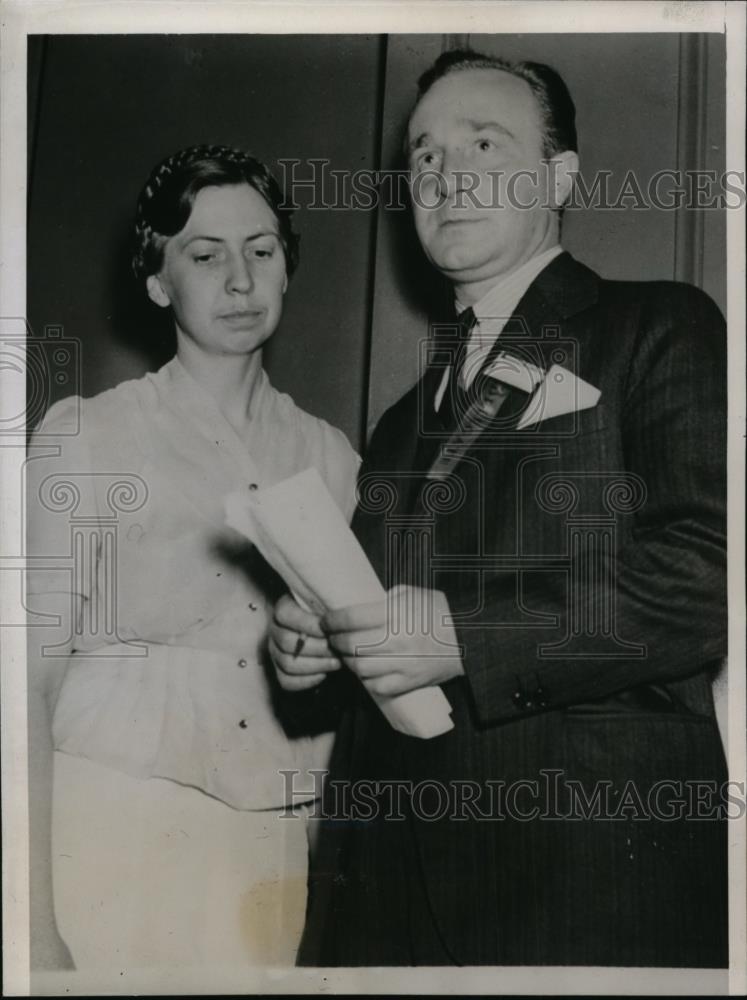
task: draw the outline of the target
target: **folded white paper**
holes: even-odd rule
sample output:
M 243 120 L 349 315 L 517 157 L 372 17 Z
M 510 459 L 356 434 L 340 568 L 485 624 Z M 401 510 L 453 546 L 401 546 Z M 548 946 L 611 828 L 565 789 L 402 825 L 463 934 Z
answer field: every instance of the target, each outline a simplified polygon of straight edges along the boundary
M 242 491 L 230 494 L 225 501 L 227 523 L 254 543 L 267 561 L 283 579 L 299 602 L 320 615 L 324 611 L 385 599 L 385 592 L 365 554 L 315 468 L 310 468 L 269 488 L 251 493 Z M 440 687 L 432 686 L 393 697 L 375 697 L 375 701 L 393 728 L 410 736 L 430 738 L 453 729 L 450 706 Z

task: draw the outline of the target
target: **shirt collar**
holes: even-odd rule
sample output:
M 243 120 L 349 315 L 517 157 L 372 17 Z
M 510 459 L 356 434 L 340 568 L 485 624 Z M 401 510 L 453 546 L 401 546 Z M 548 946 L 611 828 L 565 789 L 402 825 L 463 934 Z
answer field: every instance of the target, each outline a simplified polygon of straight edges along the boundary
M 249 425 L 247 441 L 243 440 L 224 415 L 215 399 L 189 372 L 178 357 L 174 357 L 160 369 L 154 377 L 167 398 L 171 408 L 175 408 L 187 419 L 192 430 L 207 440 L 227 450 L 233 457 L 239 468 L 246 464 L 249 454 L 261 433 L 261 415 L 268 405 L 273 391 L 266 372 L 261 368 L 256 382 L 252 402 L 252 420 Z
M 549 263 L 563 252 L 561 245 L 557 245 L 531 258 L 515 271 L 500 280 L 472 307 L 478 322 L 490 318 L 508 319 L 526 291 L 538 275 Z M 456 299 L 455 306 L 457 314 L 461 313 L 466 307 Z

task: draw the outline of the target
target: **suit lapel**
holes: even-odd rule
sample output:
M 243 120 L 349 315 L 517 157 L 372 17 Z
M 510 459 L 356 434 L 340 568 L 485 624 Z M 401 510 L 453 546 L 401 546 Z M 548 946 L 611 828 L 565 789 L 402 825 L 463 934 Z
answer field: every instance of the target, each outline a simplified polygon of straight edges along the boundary
M 483 366 L 482 371 L 491 364 L 500 352 L 512 353 L 511 347 L 516 347 L 521 356 L 526 350 L 525 359 L 546 370 L 554 363 L 551 354 L 555 348 L 554 337 L 561 333 L 565 322 L 597 302 L 599 280 L 596 274 L 575 260 L 566 252 L 557 257 L 541 272 L 522 297 L 492 348 Z
M 554 259 L 539 275 L 524 294 L 493 345 L 478 374 L 479 379 L 502 352 L 515 356 L 546 371 L 555 363 L 561 334 L 566 323 L 575 315 L 597 302 L 599 280 L 595 273 L 575 260 L 566 252 Z M 512 387 L 492 420 L 482 421 L 478 432 L 466 434 L 459 428 L 447 428 L 434 411 L 434 399 L 444 371 L 448 364 L 448 357 L 441 356 L 423 380 L 422 428 L 427 432 L 419 448 L 416 470 L 426 476 L 443 477 L 444 469 L 453 468 L 457 462 L 443 462 L 444 447 L 457 456 L 466 454 L 489 428 L 493 434 L 513 432 L 530 396 L 526 393 Z
M 412 468 L 414 472 L 424 474 L 430 465 L 449 429 L 444 420 L 441 412 L 436 411 L 435 402 L 442 381 L 449 369 L 459 345 L 458 323 L 454 314 L 439 329 L 434 342 L 429 349 L 428 365 L 416 388 L 417 396 L 417 416 L 416 443 L 413 455 Z
M 569 253 L 565 252 L 556 258 L 541 272 L 522 297 L 493 346 L 480 370 L 481 375 L 504 352 L 536 366 L 546 372 L 557 362 L 558 341 L 572 317 L 590 307 L 597 301 L 599 280 L 595 273 L 578 262 Z M 527 394 L 512 387 L 504 404 L 491 425 L 492 432 L 513 431 L 528 399 Z

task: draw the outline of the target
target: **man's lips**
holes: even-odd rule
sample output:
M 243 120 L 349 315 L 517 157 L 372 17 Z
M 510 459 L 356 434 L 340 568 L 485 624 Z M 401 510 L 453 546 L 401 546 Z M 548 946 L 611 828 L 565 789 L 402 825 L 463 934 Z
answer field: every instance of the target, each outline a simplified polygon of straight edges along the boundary
M 440 221 L 439 227 L 442 228 L 465 225 L 474 225 L 488 221 L 483 218 L 464 218 L 448 217 Z

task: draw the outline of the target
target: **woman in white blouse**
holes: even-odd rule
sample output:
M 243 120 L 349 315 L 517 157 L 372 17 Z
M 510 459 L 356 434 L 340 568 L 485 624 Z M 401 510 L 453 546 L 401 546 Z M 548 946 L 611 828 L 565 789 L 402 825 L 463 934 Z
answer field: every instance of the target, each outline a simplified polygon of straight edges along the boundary
M 279 324 L 286 287 L 297 260 L 297 241 L 279 189 L 267 168 L 244 152 L 224 147 L 193 147 L 171 156 L 154 170 L 138 202 L 135 267 L 154 303 L 172 311 L 176 328 L 177 356 L 158 371 L 87 399 L 72 397 L 53 405 L 32 441 L 28 466 L 29 606 L 45 623 L 30 630 L 29 665 L 32 826 L 32 965 L 124 972 L 173 968 L 292 964 L 304 920 L 307 842 L 302 795 L 278 818 L 291 797 L 285 771 L 296 771 L 294 789 L 314 789 L 307 769 L 324 766 L 331 736 L 289 735 L 278 716 L 266 662 L 266 633 L 279 583 L 249 544 L 224 525 L 223 497 L 237 489 L 256 490 L 315 465 L 345 513 L 351 514 L 358 459 L 343 435 L 272 388 L 262 367 L 262 346 Z

